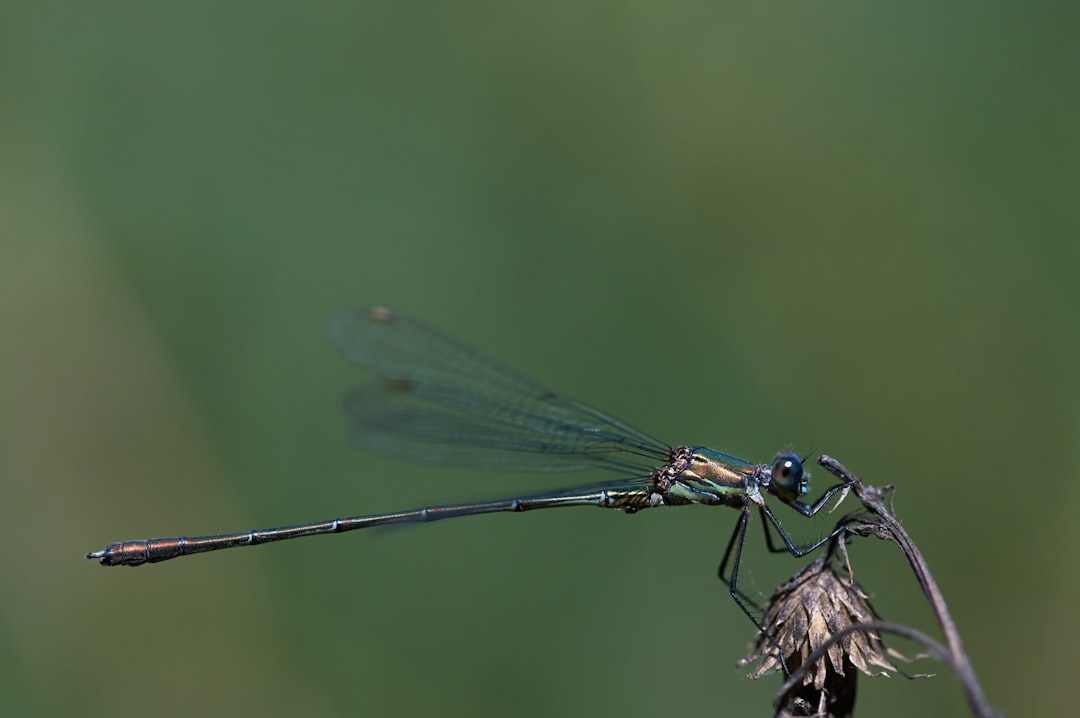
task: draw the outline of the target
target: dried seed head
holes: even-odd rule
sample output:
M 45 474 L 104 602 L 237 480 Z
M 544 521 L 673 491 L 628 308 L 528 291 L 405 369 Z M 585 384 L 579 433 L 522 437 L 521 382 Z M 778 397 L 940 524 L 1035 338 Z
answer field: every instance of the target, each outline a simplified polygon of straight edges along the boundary
M 833 635 L 856 624 L 874 621 L 874 616 L 866 595 L 852 579 L 843 577 L 834 570 L 831 561 L 824 557 L 811 564 L 778 589 L 770 600 L 763 624 L 772 636 L 759 635 L 751 655 L 742 664 L 758 663 L 748 677 L 757 679 L 786 665 L 793 672 L 805 663 L 816 649 L 828 642 Z M 886 671 L 898 671 L 885 655 L 904 661 L 908 659 L 884 645 L 876 631 L 855 631 L 829 646 L 825 655 L 807 672 L 798 688 L 792 691 L 788 715 L 850 715 L 853 709 L 856 689 L 856 668 L 868 675 L 887 675 Z

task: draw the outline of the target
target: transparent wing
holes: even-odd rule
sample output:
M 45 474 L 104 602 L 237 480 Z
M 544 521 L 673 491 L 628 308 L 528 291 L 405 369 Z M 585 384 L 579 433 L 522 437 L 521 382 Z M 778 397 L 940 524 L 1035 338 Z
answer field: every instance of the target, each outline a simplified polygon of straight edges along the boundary
M 670 447 L 591 407 L 559 395 L 491 357 L 468 348 L 426 326 L 380 307 L 346 312 L 335 317 L 328 326 L 331 338 L 347 357 L 383 381 L 351 391 L 345 398 L 345 409 L 350 421 L 353 439 L 361 448 L 401 458 L 468 467 L 531 471 L 566 471 L 598 466 L 627 472 L 650 467 L 667 460 Z

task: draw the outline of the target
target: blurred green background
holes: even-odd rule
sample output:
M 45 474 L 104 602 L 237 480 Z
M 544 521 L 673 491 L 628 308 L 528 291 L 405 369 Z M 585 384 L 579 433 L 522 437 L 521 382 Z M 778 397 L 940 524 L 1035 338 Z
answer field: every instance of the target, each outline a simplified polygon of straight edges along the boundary
M 896 509 L 938 576 L 992 702 L 1014 715 L 1050 715 L 1073 703 L 1076 570 L 1080 419 L 1077 354 L 1080 104 L 1074 6 L 849 3 L 206 3 L 5 4 L 0 12 L 0 563 L 0 703 L 6 716 L 372 715 L 767 715 L 777 680 L 750 682 L 737 664 L 754 632 L 714 574 L 736 513 L 699 507 L 626 515 L 588 510 L 491 516 L 402 530 L 313 539 L 135 569 L 103 569 L 81 556 L 114 540 L 251 528 L 542 489 L 599 477 L 483 475 L 372 458 L 348 447 L 338 397 L 363 378 L 324 339 L 325 320 L 341 309 L 379 302 L 411 314 L 669 442 L 706 444 L 761 462 L 783 448 L 833 454 L 873 484 L 897 484 Z M 908 568 L 891 547 L 862 540 L 851 549 L 856 573 L 885 617 L 937 633 Z M 933 680 L 862 679 L 860 713 L 875 716 L 964 715 L 961 690 L 942 665 Z M 755 524 L 744 570 L 748 590 L 765 595 L 806 562 L 766 554 Z M 831 522 L 803 522 L 780 508 L 795 534 L 813 539 Z M 831 484 L 819 469 L 814 494 Z

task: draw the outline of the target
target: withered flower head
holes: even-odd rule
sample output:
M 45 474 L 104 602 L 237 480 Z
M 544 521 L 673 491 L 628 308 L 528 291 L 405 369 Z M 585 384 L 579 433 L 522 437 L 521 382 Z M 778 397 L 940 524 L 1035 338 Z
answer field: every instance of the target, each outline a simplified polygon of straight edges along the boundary
M 786 583 L 778 588 L 770 600 L 763 623 L 770 635 L 759 634 L 752 653 L 742 664 L 759 663 L 748 677 L 757 679 L 786 666 L 789 672 L 794 672 L 807 661 L 814 651 L 828 642 L 832 636 L 854 625 L 875 620 L 867 596 L 853 580 L 837 573 L 828 557 L 823 557 L 808 566 Z M 876 631 L 854 631 L 831 645 L 821 660 L 807 671 L 800 684 L 792 693 L 792 701 L 811 711 L 804 713 L 795 712 L 788 715 L 850 715 L 854 705 L 857 669 L 868 675 L 887 675 L 886 671 L 898 671 L 885 655 L 904 661 L 909 660 L 885 645 Z

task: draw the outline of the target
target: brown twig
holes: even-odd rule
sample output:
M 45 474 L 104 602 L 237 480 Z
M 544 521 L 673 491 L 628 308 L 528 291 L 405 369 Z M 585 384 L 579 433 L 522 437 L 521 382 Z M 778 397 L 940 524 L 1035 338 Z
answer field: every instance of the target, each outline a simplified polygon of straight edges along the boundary
M 850 514 L 842 519 L 843 533 L 868 536 L 872 535 L 895 543 L 906 558 L 931 606 L 945 639 L 946 659 L 960 680 L 973 715 L 979 718 L 997 718 L 1002 715 L 989 704 L 963 647 L 959 632 L 948 610 L 945 600 L 924 559 L 911 538 L 893 516 L 885 501 L 890 491 L 866 485 L 835 459 L 822 455 L 817 462 L 848 485 L 869 513 Z M 915 639 L 933 651 L 936 644 L 921 639 Z M 868 626 L 852 626 L 848 631 L 871 630 Z M 903 632 L 890 625 L 888 629 L 899 634 Z M 911 629 L 904 629 L 912 637 Z M 841 640 L 833 636 L 832 640 Z

